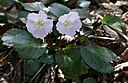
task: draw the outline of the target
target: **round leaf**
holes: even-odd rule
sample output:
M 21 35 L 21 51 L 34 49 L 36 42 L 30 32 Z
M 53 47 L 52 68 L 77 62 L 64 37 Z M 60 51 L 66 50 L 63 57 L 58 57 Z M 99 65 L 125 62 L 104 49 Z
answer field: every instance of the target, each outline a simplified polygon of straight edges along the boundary
M 58 51 L 56 54 L 56 61 L 59 67 L 64 73 L 67 77 L 68 75 L 68 78 L 70 78 L 74 80 L 80 76 L 82 74 L 86 72 L 86 68 L 85 67 L 82 63 L 81 61 L 82 59 L 79 48 L 70 48 L 70 50 L 68 46 L 68 50 L 66 47 L 66 49 L 63 53 L 63 51 Z
M 47 8 L 45 7 L 43 3 L 39 2 L 36 2 L 32 3 L 21 3 L 24 8 L 25 9 L 29 11 L 40 11 L 41 10 L 46 11 Z
M 111 56 L 109 52 L 107 51 L 108 50 L 103 47 L 98 46 L 94 44 L 91 45 L 90 45 L 86 47 L 82 47 L 81 50 L 81 54 L 83 58 L 86 63 L 87 64 L 92 68 L 96 70 L 97 71 L 107 73 L 109 73 L 113 71 L 113 67 L 107 62 L 110 61 L 111 57 L 109 56 Z
M 23 58 L 28 59 L 36 59 L 43 55 L 46 51 L 46 49 L 43 45 L 43 43 L 41 43 L 41 40 L 36 39 L 33 37 L 32 36 L 32 35 L 25 31 L 18 29 L 11 29 L 7 31 L 2 37 L 3 44 L 9 46 L 14 46 L 19 55 Z
M 50 5 L 49 8 L 50 12 L 54 14 L 55 16 L 60 17 L 62 15 L 69 13 L 71 11 L 70 8 L 67 7 L 61 4 L 57 3 L 54 3 Z
M 78 12 L 78 13 L 81 19 L 82 18 L 90 18 L 91 16 L 86 10 L 82 9 L 73 9 L 72 11 Z
M 98 83 L 91 77 L 85 79 L 84 78 L 83 83 Z
M 32 60 L 28 60 L 25 64 L 25 66 L 24 70 L 25 74 L 26 74 L 31 76 L 35 74 L 39 68 L 40 62 Z
M 91 2 L 90 1 L 82 0 L 78 0 L 77 5 L 81 7 L 88 7 L 89 6 Z
M 44 63 L 47 64 L 52 64 L 54 62 L 54 58 L 53 55 L 43 54 L 45 55 L 41 56 L 39 60 Z
M 105 24 L 111 25 L 112 26 L 116 29 L 120 31 L 124 31 L 125 29 L 125 28 L 121 22 L 121 21 L 117 16 L 108 14 L 107 15 L 103 17 L 102 23 Z

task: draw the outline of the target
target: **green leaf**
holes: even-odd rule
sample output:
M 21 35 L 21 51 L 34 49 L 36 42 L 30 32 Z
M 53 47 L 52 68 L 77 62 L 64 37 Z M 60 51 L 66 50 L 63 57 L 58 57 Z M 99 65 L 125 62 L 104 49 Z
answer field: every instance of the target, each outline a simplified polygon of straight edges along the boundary
M 24 11 L 20 11 L 19 16 L 21 18 L 27 18 L 27 17 L 29 13 L 30 12 Z
M 84 9 L 73 9 L 72 11 L 78 12 L 78 13 L 81 19 L 82 18 L 90 18 L 92 16 Z
M 24 11 L 20 11 L 19 15 L 19 19 L 24 23 L 26 23 L 26 20 L 28 19 L 26 19 L 29 13 L 30 12 Z
M 110 56 L 109 57 L 109 61 L 108 59 L 109 63 L 111 61 L 117 61 L 117 58 L 115 53 L 114 53 L 110 50 L 106 48 Z
M 46 51 L 46 49 L 41 42 L 41 40 L 35 39 L 32 35 L 25 31 L 18 29 L 11 29 L 5 33 L 2 37 L 3 44 L 9 46 L 14 46 L 19 55 L 23 58 L 28 59 L 36 59 L 43 55 Z
M 40 64 L 41 63 L 35 60 L 27 60 L 27 62 L 25 64 L 24 73 L 31 76 L 35 74 L 39 68 Z
M 81 74 L 86 73 L 86 69 L 81 62 L 82 59 L 79 48 L 69 48 L 71 49 L 67 49 L 63 51 L 58 51 L 56 54 L 56 61 L 59 67 L 64 73 L 67 77 L 73 79 L 74 80 L 80 76 Z
M 30 46 L 31 45 L 23 47 L 22 46 L 18 46 L 16 45 L 15 47 L 17 52 L 18 52 L 21 57 L 21 58 L 28 59 L 37 59 L 41 56 L 43 56 L 43 55 L 46 51 L 46 49 L 41 47 L 37 47 L 36 45 Z
M 13 5 L 14 1 L 15 0 L 6 0 L 6 5 L 9 6 Z
M 125 28 L 121 22 L 121 20 L 119 19 L 120 18 L 114 15 L 108 14 L 107 15 L 103 17 L 102 23 L 105 24 L 107 24 L 113 26 L 113 28 L 114 28 L 120 31 L 124 31 L 125 29 Z
M 70 12 L 71 11 L 70 8 L 67 7 L 61 4 L 58 3 L 54 3 L 50 5 L 49 8 L 50 12 L 54 14 L 55 16 L 59 17 Z
M 13 5 L 14 4 L 14 0 L 0 0 L 0 7 L 9 7 Z
M 7 20 L 4 13 L 0 13 L 0 22 L 3 23 L 7 21 Z
M 57 37 L 61 36 L 60 35 L 59 31 L 57 30 L 55 26 L 54 26 L 52 30 L 54 35 Z
M 84 78 L 83 83 L 98 83 L 91 77 L 85 79 Z
M 4 7 L 4 1 L 2 0 L 0 0 L 0 9 L 3 5 Z
M 83 58 L 86 63 L 87 64 L 92 68 L 96 70 L 97 71 L 107 73 L 113 72 L 113 67 L 107 62 L 110 62 L 112 59 L 111 55 L 112 56 L 109 52 L 108 52 L 106 48 L 98 46 L 99 45 L 92 44 L 90 45 L 85 47 L 81 47 L 81 54 Z
M 43 54 L 45 55 L 41 56 L 39 60 L 44 63 L 47 64 L 52 64 L 54 62 L 54 58 L 53 55 Z
M 29 11 L 41 11 L 39 10 L 47 11 L 44 9 L 48 9 L 44 6 L 44 4 L 40 2 L 35 2 L 33 3 L 21 3 L 24 8 L 25 9 Z
M 78 0 L 77 3 L 78 6 L 83 7 L 88 7 L 89 6 L 91 2 L 90 1 L 82 0 Z

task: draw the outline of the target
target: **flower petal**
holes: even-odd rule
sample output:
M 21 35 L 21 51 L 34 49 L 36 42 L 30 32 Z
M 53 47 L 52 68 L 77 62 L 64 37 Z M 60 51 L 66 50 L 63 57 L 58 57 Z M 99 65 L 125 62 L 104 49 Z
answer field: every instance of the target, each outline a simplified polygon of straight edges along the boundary
M 56 25 L 57 29 L 60 33 L 65 34 L 66 32 L 66 30 L 62 22 L 58 22 Z
M 69 14 L 65 14 L 59 18 L 59 19 L 56 25 L 57 29 L 60 33 L 68 35 L 72 37 L 76 34 L 76 31 L 80 29 L 82 25 L 81 20 L 80 22 L 80 18 L 77 12 L 70 12 Z M 71 21 L 71 25 L 69 26 L 65 26 L 65 22 L 67 22 L 70 21 Z M 67 24 L 68 24 L 69 23 L 67 23 Z
M 28 20 L 28 22 L 26 24 L 27 30 L 32 33 L 33 32 L 36 30 L 36 26 L 34 21 Z
M 74 30 L 71 28 L 66 27 L 62 24 L 64 23 L 58 22 L 56 26 L 57 26 L 57 29 L 60 33 L 68 35 L 72 37 L 75 35 L 75 30 Z
M 39 14 L 34 13 L 30 13 L 27 18 L 28 19 L 26 24 L 27 30 L 31 33 L 32 33 L 33 36 L 37 38 L 43 39 L 52 29 L 53 25 L 53 21 L 49 19 L 47 19 L 47 15 L 42 11 L 40 11 Z
M 43 28 L 39 28 L 41 29 L 37 29 L 31 34 L 36 38 L 38 38 L 43 39 L 47 34 L 44 30 Z
M 68 14 L 63 14 L 65 15 L 61 16 L 60 17 L 58 20 L 60 22 L 64 22 L 67 18 L 68 20 Z
M 80 18 L 77 12 L 70 12 L 68 16 L 68 18 L 72 20 L 72 21 L 77 20 Z
M 78 30 L 82 27 L 82 24 L 80 20 L 75 20 L 73 23 L 73 29 L 77 31 Z
M 41 10 L 39 12 L 39 16 L 44 19 L 47 19 L 47 15 Z
M 29 13 L 27 19 L 29 20 L 36 21 L 40 18 L 38 14 L 34 13 L 30 13 L 30 15 Z
M 73 28 L 69 28 L 66 30 L 66 34 L 72 37 L 76 34 L 75 30 L 71 29 Z
M 52 20 L 47 19 L 47 21 L 45 21 L 44 28 L 47 33 L 51 31 L 52 30 L 53 22 Z

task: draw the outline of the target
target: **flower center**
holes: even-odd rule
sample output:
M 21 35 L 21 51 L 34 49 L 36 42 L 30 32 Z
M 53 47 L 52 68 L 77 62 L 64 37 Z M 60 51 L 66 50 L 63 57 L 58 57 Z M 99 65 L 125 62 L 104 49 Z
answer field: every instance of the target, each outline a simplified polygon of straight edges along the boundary
M 44 20 L 42 19 L 38 19 L 36 23 L 37 27 L 43 26 L 44 24 Z
M 63 22 L 63 23 L 65 27 L 71 27 L 72 25 L 72 21 L 68 19 Z

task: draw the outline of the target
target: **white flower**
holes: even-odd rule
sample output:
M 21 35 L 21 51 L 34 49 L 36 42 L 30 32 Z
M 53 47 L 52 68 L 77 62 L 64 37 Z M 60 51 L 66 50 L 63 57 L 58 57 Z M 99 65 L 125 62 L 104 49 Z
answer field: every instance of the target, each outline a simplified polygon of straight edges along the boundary
M 52 29 L 53 25 L 53 21 L 49 19 L 47 19 L 47 15 L 41 10 L 40 12 L 39 10 L 39 14 L 34 13 L 30 13 L 27 18 L 28 19 L 26 24 L 27 30 L 31 33 L 32 33 L 33 36 L 37 38 L 43 39 Z
M 63 16 L 59 16 L 61 17 L 59 18 L 56 26 L 58 31 L 63 34 L 69 35 L 69 36 L 73 37 L 75 35 L 76 31 L 80 29 L 82 25 L 81 20 L 80 22 L 80 17 L 77 12 L 71 12 L 68 14 L 64 14 Z

